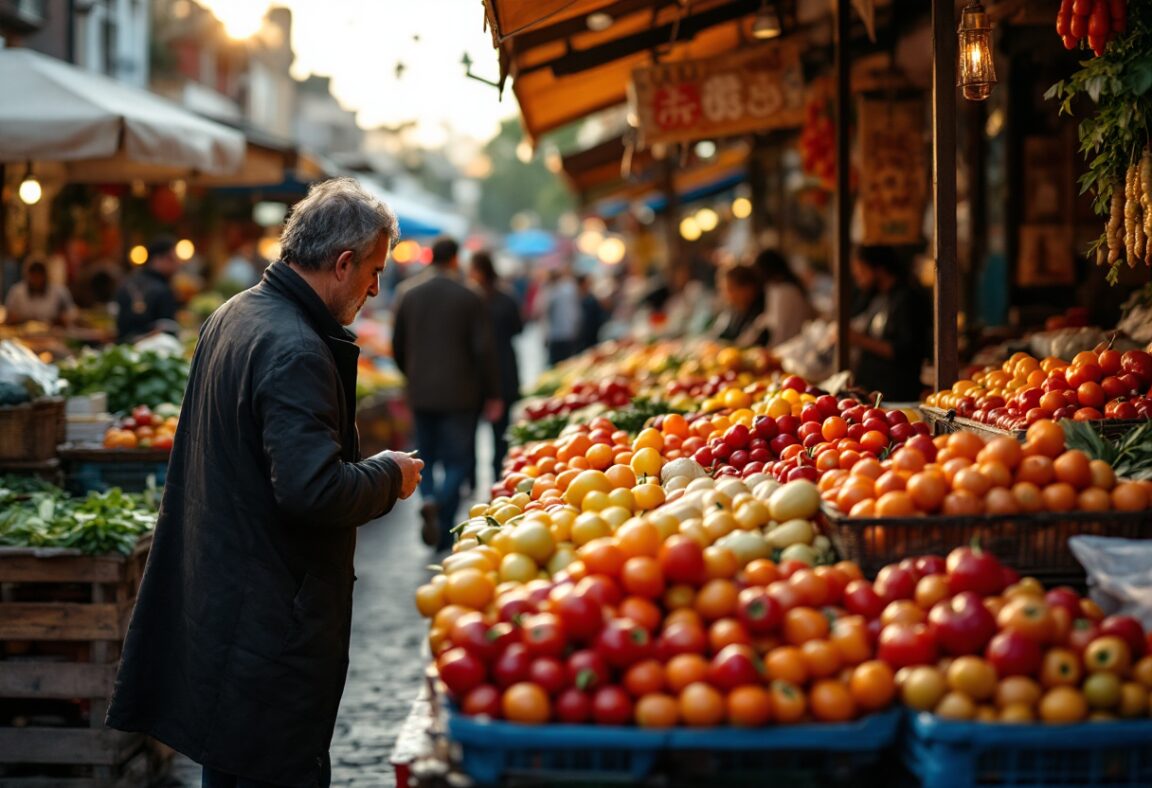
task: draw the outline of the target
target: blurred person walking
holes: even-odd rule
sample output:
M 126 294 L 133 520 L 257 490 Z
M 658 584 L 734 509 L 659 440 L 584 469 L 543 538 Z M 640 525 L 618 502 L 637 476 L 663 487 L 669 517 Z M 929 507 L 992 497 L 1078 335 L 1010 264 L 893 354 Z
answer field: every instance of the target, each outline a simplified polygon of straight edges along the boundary
M 396 293 L 393 339 L 393 352 L 397 365 L 407 378 L 407 396 L 414 415 L 417 446 L 427 469 L 421 482 L 423 541 L 438 551 L 449 550 L 463 486 L 475 464 L 475 442 L 478 413 L 491 423 L 502 419 L 504 409 L 499 382 L 498 365 L 491 319 L 483 299 L 459 276 L 458 243 L 446 237 L 433 243 L 431 264 L 424 271 L 401 284 Z
M 134 272 L 120 287 L 116 295 L 118 342 L 131 342 L 153 331 L 167 328 L 168 321 L 176 321 L 177 300 L 171 284 L 172 278 L 180 268 L 180 261 L 175 252 L 175 240 L 166 236 L 154 238 L 147 246 L 147 259 L 145 265 Z
M 520 384 L 518 364 L 513 339 L 524 330 L 520 308 L 515 298 L 498 277 L 490 253 L 481 250 L 471 257 L 470 270 L 472 280 L 478 287 L 488 309 L 492 325 L 498 368 L 500 395 L 503 405 L 501 418 L 491 422 L 493 437 L 493 482 L 500 480 L 503 461 L 508 449 L 506 434 L 510 421 L 511 408 L 519 398 Z
M 282 235 L 283 257 L 268 268 L 259 284 L 229 300 L 206 321 L 193 358 L 154 536 L 123 650 L 107 720 L 112 729 L 144 732 L 202 764 L 204 788 L 326 788 L 331 778 L 329 751 L 348 667 L 357 529 L 415 492 L 423 463 L 403 453 L 387 451 L 362 460 L 354 421 L 358 348 L 347 330 L 368 297 L 374 295 L 398 229 L 394 213 L 346 177 L 316 184 L 293 210 Z
M 4 302 L 6 324 L 14 324 L 36 321 L 52 325 L 69 326 L 75 318 L 75 305 L 67 287 L 49 283 L 47 267 L 40 259 L 29 259 L 25 264 L 23 278 L 10 289 Z
M 534 307 L 536 314 L 544 319 L 548 364 L 553 366 L 577 353 L 581 324 L 581 303 L 577 284 L 568 270 L 550 271 L 548 283 L 538 293 Z

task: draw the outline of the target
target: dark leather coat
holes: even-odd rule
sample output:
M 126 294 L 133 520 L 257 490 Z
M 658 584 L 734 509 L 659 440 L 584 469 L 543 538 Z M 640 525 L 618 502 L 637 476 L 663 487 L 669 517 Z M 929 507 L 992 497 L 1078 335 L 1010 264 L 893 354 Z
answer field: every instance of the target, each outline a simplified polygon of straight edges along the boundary
M 360 460 L 354 421 L 357 348 L 308 284 L 282 261 L 269 266 L 261 283 L 230 300 L 209 319 L 200 338 L 172 452 L 157 529 L 127 637 L 107 722 L 113 728 L 146 732 L 202 764 L 243 777 L 288 786 L 315 786 L 321 757 L 328 751 L 347 671 L 356 527 L 392 509 L 401 487 L 401 473 L 395 462 L 381 458 Z

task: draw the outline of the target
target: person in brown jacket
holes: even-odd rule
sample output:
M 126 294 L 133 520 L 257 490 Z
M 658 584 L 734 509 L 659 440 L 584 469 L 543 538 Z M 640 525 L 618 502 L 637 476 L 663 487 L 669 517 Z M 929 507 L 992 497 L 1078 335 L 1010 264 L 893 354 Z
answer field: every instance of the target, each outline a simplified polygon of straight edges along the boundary
M 425 543 L 441 552 L 451 547 L 451 532 L 459 508 L 461 487 L 474 466 L 477 419 L 482 410 L 486 421 L 497 421 L 503 412 L 493 331 L 486 304 L 459 274 L 457 242 L 443 237 L 434 243 L 431 263 L 426 270 L 399 286 L 396 295 L 393 341 L 394 360 L 407 379 L 407 396 L 414 416 L 417 447 L 426 466 L 420 485 L 424 525 L 421 533 Z

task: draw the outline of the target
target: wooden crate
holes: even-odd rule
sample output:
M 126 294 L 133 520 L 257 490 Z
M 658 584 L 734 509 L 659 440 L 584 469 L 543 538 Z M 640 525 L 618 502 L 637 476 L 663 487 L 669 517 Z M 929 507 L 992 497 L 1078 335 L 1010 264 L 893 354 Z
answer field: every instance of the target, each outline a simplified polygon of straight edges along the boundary
M 171 752 L 142 735 L 106 729 L 104 720 L 124 637 L 151 541 L 146 535 L 131 556 L 85 556 L 73 550 L 0 549 L 0 788 L 108 788 L 147 785 L 163 774 L 170 760 Z

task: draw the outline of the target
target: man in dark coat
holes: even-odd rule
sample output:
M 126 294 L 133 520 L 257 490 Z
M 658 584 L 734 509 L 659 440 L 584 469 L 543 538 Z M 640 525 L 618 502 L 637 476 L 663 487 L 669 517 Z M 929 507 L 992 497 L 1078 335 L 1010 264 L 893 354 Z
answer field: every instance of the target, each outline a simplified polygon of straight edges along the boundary
M 152 240 L 147 247 L 147 259 L 145 265 L 130 276 L 116 293 L 117 313 L 117 331 L 119 342 L 133 341 L 159 328 L 174 324 L 177 306 L 176 299 L 170 280 L 180 268 L 180 262 L 175 252 L 176 242 L 171 238 L 162 236 Z
M 261 283 L 224 304 L 205 324 L 193 361 L 152 547 L 129 629 L 107 721 L 115 729 L 145 732 L 204 765 L 204 787 L 329 786 L 329 747 L 348 666 L 356 527 L 389 511 L 397 500 L 414 493 L 423 463 L 403 453 L 387 452 L 361 460 L 354 420 L 357 347 L 347 329 L 368 296 L 378 293 L 378 279 L 398 231 L 394 214 L 348 178 L 318 183 L 293 211 L 282 237 L 283 258 L 267 268 Z
M 487 421 L 497 421 L 502 413 L 497 360 L 491 323 L 485 303 L 463 280 L 458 271 L 458 244 L 444 237 L 433 245 L 432 262 L 424 272 L 403 283 L 397 290 L 393 339 L 393 356 L 407 379 L 407 394 L 414 415 L 416 442 L 428 470 L 420 484 L 424 521 L 422 536 L 425 542 L 442 552 L 451 546 L 451 532 L 459 506 L 461 486 L 474 467 L 477 419 L 482 410 Z M 437 482 L 434 471 L 439 464 L 443 477 Z

